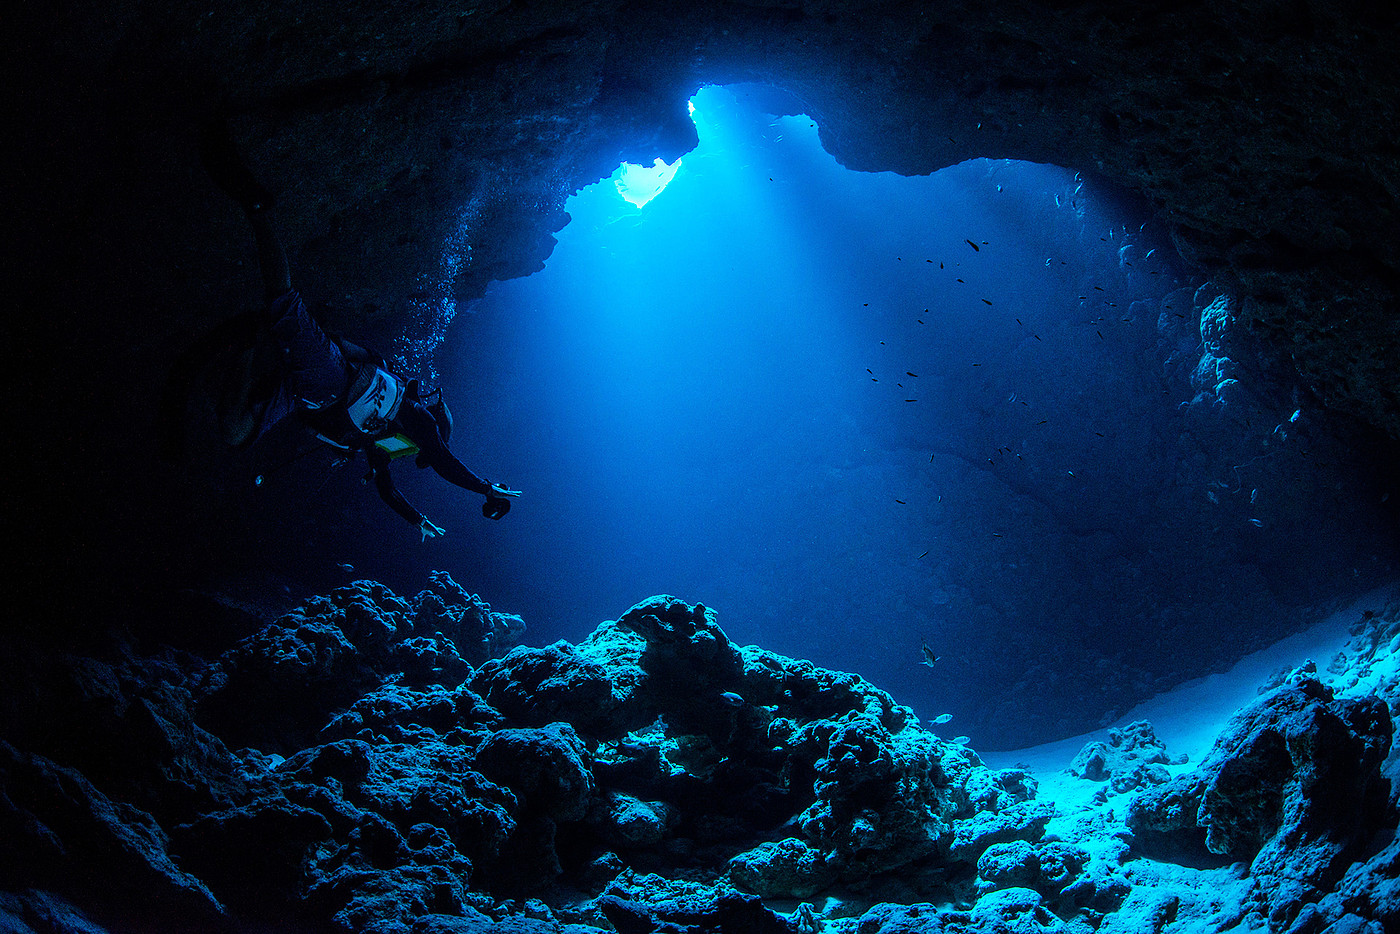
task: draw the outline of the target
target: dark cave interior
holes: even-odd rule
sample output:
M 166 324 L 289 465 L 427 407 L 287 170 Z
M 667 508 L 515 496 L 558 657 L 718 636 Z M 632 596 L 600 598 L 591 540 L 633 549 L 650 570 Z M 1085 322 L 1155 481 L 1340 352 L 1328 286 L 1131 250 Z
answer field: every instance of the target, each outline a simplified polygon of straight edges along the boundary
M 754 82 L 783 88 L 819 126 L 821 145 L 848 169 L 920 176 L 973 159 L 1013 159 L 1065 167 L 1142 198 L 1188 270 L 1232 296 L 1235 323 L 1256 356 L 1326 413 L 1331 442 L 1366 460 L 1376 499 L 1389 492 L 1400 434 L 1400 147 L 1400 65 L 1393 54 L 1400 12 L 1365 2 L 1068 3 L 736 2 L 490 2 L 477 5 L 259 2 L 216 11 L 149 0 L 125 0 L 96 9 L 29 5 L 13 18 L 4 68 L 10 178 L 6 193 L 7 339 L 14 351 L 7 405 L 19 426 L 6 522 L 25 546 L 15 560 L 1 731 L 11 789 L 60 789 L 54 800 L 104 801 L 142 812 L 121 831 L 95 832 L 60 806 L 87 881 L 65 882 L 64 855 L 41 842 L 0 863 L 8 875 L 93 908 L 114 931 L 190 911 L 194 926 L 232 921 L 195 876 L 205 874 L 236 916 L 262 880 L 212 865 L 213 847 L 249 855 L 267 827 L 320 840 L 327 818 L 288 791 L 242 825 L 214 821 L 259 782 L 191 717 L 188 660 L 215 658 L 320 587 L 293 563 L 306 526 L 329 517 L 373 543 L 380 503 L 338 503 L 333 512 L 250 517 L 236 479 L 246 465 L 197 433 L 180 463 L 160 458 L 153 419 L 172 360 L 212 324 L 259 302 L 244 219 L 204 175 L 196 150 L 198 127 L 222 118 L 278 199 L 278 220 L 299 282 L 330 326 L 368 344 L 407 349 L 440 336 L 441 309 L 480 300 L 490 284 L 539 271 L 567 222 L 566 198 L 628 161 L 674 160 L 696 143 L 685 102 L 703 85 Z M 297 792 L 394 768 L 378 745 L 366 753 L 347 726 L 340 746 L 295 754 Z M 501 668 L 470 682 L 493 707 L 451 699 L 460 722 L 543 731 L 552 721 L 513 693 Z M 359 814 L 354 853 L 411 849 L 420 869 L 460 828 L 429 820 L 395 829 Z M 420 620 L 474 603 L 437 582 L 407 610 L 377 591 L 320 614 Z M 576 820 L 579 798 L 521 817 L 516 850 L 472 855 L 489 875 L 517 854 L 547 864 L 546 828 Z M 1305 683 L 1280 709 L 1322 703 L 1374 766 L 1382 716 L 1364 704 L 1319 699 Z M 289 695 L 308 710 L 299 730 L 407 661 L 367 650 L 344 689 Z M 873 711 L 889 735 L 904 727 L 898 709 L 875 688 L 794 669 L 783 676 Z M 639 692 L 637 705 L 600 714 L 608 731 L 640 729 L 642 712 L 694 718 L 696 735 L 723 733 L 701 713 Z M 668 607 L 636 622 L 644 644 L 664 644 L 675 623 L 709 647 L 706 611 Z M 598 690 L 601 643 L 643 654 L 630 637 L 602 629 L 577 669 L 587 690 Z M 579 760 L 580 737 L 531 735 L 533 753 L 566 770 Z M 1264 621 L 1210 647 L 1236 655 L 1276 634 Z M 285 574 L 244 576 L 266 543 L 288 558 Z M 327 883 L 309 913 L 311 928 L 343 907 Z M 1009 809 L 1030 803 L 1005 774 L 989 798 Z M 732 775 L 693 793 L 707 801 L 753 786 Z M 812 845 L 846 846 L 831 820 L 812 818 Z M 112 898 L 112 881 L 132 872 L 151 897 Z M 516 780 L 502 752 L 487 773 L 503 785 Z M 1344 780 L 1358 802 L 1376 796 L 1369 779 Z M 850 859 L 841 872 L 879 874 L 890 866 Z M 963 851 L 953 873 L 967 883 L 979 855 Z M 863 737 L 849 737 L 851 756 L 885 755 Z M 393 705 L 381 698 L 355 715 L 371 720 Z M 413 731 L 397 722 L 379 733 L 407 743 Z M 1377 519 L 1393 528 L 1398 497 L 1390 497 Z M 618 753 L 597 776 L 637 764 Z M 742 691 L 767 691 L 750 671 Z

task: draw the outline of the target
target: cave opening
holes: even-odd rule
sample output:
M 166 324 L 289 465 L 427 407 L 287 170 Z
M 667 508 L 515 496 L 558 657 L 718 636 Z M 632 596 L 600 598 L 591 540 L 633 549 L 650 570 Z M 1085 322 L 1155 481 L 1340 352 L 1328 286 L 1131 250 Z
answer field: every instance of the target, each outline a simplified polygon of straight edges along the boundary
M 700 146 L 668 166 L 641 205 L 625 201 L 624 170 L 570 198 L 568 223 L 542 273 L 497 283 L 453 325 L 436 361 L 483 472 L 526 491 L 509 521 L 446 546 L 451 559 L 494 603 L 524 615 L 538 643 L 581 638 L 592 624 L 655 592 L 713 605 L 731 638 L 863 675 L 927 718 L 947 711 L 980 748 L 1010 748 L 1103 726 L 1161 688 L 1214 669 L 1287 630 L 1300 608 L 1328 594 L 1319 579 L 1364 586 L 1390 565 L 1345 479 L 1350 467 L 1301 388 L 1278 379 L 1232 319 L 1233 298 L 1186 272 L 1143 206 L 1066 168 L 981 158 L 921 178 L 847 171 L 822 149 L 817 123 L 762 89 L 704 87 L 691 103 Z M 411 494 L 448 512 L 450 495 L 427 481 Z M 936 668 L 922 665 L 925 641 L 941 656 Z M 1217 637 L 1223 625 L 1238 633 L 1228 648 Z

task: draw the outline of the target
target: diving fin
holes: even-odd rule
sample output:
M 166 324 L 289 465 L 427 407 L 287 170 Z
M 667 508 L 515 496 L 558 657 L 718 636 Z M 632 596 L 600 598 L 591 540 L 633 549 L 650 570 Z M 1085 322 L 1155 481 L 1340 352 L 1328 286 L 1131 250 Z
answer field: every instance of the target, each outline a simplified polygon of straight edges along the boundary
M 249 212 L 261 211 L 273 207 L 275 197 L 257 181 L 238 153 L 226 120 L 219 118 L 202 125 L 199 136 L 199 151 L 201 162 L 214 183 Z

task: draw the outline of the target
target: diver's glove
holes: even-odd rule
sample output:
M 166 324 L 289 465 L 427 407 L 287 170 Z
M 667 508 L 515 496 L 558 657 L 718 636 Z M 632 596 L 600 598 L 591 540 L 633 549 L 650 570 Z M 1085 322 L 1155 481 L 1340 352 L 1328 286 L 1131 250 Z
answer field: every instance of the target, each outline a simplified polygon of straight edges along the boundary
M 418 526 L 422 536 L 422 541 L 441 536 L 445 534 L 445 530 L 435 525 L 428 519 L 424 516 Z
M 487 519 L 498 520 L 508 513 L 510 506 L 510 497 L 516 497 L 520 496 L 520 491 L 512 490 L 493 482 L 482 509 L 483 514 Z

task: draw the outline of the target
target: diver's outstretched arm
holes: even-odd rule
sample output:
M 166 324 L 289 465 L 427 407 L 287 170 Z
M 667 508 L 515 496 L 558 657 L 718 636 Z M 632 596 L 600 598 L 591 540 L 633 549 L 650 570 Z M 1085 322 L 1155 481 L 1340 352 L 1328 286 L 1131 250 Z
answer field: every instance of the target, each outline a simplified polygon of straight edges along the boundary
M 366 450 L 377 491 L 386 504 L 411 524 L 417 527 L 425 540 L 443 535 L 445 530 L 437 526 L 416 510 L 394 486 L 389 470 L 390 457 L 372 443 Z
M 398 420 L 408 438 L 420 449 L 419 463 L 430 467 L 447 481 L 475 493 L 489 496 L 492 492 L 491 484 L 476 475 L 455 457 L 442 439 L 436 421 L 420 402 L 405 400 L 398 413 Z

